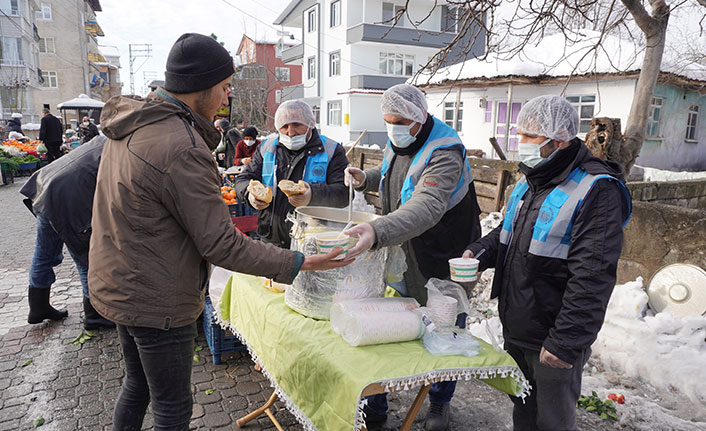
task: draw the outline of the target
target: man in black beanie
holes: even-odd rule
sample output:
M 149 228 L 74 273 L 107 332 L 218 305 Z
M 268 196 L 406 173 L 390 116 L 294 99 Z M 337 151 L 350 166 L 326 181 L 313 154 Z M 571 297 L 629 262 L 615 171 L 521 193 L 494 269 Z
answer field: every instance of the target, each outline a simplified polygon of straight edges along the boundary
M 125 377 L 114 411 L 113 430 L 140 430 L 147 407 L 151 401 L 154 430 L 188 430 L 192 412 L 191 375 L 194 340 L 197 334 L 196 321 L 204 306 L 204 287 L 209 278 L 210 263 L 235 271 L 263 276 L 289 285 L 300 270 L 328 269 L 347 265 L 350 261 L 332 261 L 342 250 L 319 256 L 308 256 L 249 239 L 236 230 L 220 194 L 220 179 L 216 164 L 211 155 L 220 140 L 220 134 L 212 124 L 216 112 L 226 103 L 234 68 L 232 59 L 226 50 L 212 38 L 198 34 L 184 34 L 176 41 L 168 56 L 164 88 L 158 88 L 145 99 L 134 96 L 115 96 L 102 109 L 101 123 L 107 140 L 99 168 L 94 199 L 88 277 L 91 302 L 98 313 L 116 323 L 124 360 Z

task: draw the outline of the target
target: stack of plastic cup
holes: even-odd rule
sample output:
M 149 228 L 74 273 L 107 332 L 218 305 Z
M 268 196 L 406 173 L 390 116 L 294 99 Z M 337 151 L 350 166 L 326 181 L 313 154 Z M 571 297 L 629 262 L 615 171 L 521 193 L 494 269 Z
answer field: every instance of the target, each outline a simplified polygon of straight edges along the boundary
M 419 303 L 413 298 L 363 298 L 361 299 L 354 299 L 337 302 L 332 305 L 330 315 L 331 327 L 334 332 L 341 334 L 341 326 L 345 320 L 346 315 L 355 312 L 387 312 L 406 311 L 419 308 Z
M 455 325 L 457 316 L 457 300 L 451 297 L 439 294 L 434 295 L 430 295 L 427 301 L 427 306 L 430 311 L 430 316 L 435 325 L 439 327 L 450 327 Z
M 348 344 L 354 347 L 377 344 L 404 342 L 421 338 L 425 331 L 420 314 L 414 311 L 379 312 L 354 311 L 346 314 L 345 321 L 341 327 L 341 336 Z

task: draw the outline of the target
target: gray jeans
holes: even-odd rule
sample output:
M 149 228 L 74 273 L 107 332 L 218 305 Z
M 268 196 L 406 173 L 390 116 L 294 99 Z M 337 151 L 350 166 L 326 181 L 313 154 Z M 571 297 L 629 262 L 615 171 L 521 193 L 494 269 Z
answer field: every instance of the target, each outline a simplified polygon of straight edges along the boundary
M 505 342 L 505 348 L 518 364 L 520 368 L 532 386 L 531 393 L 523 402 L 521 398 L 509 396 L 514 404 L 513 413 L 514 431 L 560 430 L 565 431 L 577 430 L 576 417 L 576 404 L 580 396 L 582 371 L 583 367 L 590 357 L 591 349 L 586 349 L 582 354 L 578 356 L 571 369 L 554 368 L 540 363 L 539 358 L 539 351 L 524 348 Z

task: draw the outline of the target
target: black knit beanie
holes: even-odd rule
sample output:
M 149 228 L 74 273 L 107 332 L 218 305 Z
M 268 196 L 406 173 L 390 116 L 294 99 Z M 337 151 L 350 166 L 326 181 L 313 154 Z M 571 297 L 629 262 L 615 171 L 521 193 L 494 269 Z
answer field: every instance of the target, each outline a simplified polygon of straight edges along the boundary
M 211 37 L 195 33 L 186 33 L 179 37 L 169 52 L 166 67 L 164 88 L 168 91 L 175 93 L 191 93 L 211 88 L 234 73 L 233 60 L 227 50 Z
M 257 136 L 258 132 L 256 128 L 252 126 L 248 127 L 243 131 L 243 137 L 248 137 L 257 138 Z

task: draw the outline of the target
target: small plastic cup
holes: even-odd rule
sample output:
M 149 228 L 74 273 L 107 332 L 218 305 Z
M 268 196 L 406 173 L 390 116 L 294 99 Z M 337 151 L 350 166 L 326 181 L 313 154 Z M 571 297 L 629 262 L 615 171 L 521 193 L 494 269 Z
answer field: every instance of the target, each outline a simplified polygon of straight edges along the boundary
M 454 281 L 463 283 L 476 281 L 478 276 L 478 270 L 479 260 L 472 258 L 453 258 L 449 260 L 451 280 Z
M 341 247 L 345 250 L 333 260 L 342 260 L 346 256 L 349 243 L 349 237 L 339 232 L 324 232 L 315 236 L 318 254 L 327 254 L 337 247 Z

